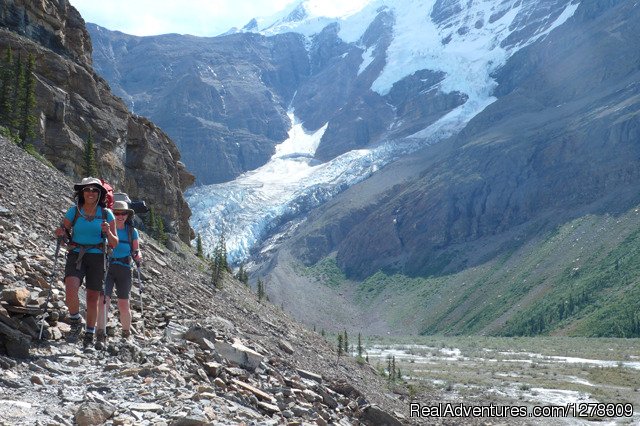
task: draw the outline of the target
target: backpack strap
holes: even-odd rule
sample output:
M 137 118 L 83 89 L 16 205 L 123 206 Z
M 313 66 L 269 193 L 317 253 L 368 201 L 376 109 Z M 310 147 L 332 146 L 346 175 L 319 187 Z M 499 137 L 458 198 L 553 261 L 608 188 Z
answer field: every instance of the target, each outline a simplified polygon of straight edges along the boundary
M 128 239 L 130 247 L 130 256 L 133 258 L 134 251 L 133 246 L 133 233 L 135 228 L 132 225 L 128 224 L 125 226 L 127 227 L 127 231 Z

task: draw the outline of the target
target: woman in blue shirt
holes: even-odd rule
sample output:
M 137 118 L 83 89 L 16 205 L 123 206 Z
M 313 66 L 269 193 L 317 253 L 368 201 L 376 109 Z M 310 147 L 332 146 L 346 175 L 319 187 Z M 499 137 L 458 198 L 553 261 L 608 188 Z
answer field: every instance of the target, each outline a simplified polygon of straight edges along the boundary
M 116 220 L 116 226 L 119 242 L 112 254 L 111 261 L 105 283 L 104 296 L 100 295 L 98 321 L 98 330 L 96 348 L 103 350 L 106 342 L 105 325 L 106 317 L 105 308 L 108 312 L 112 292 L 115 284 L 118 300 L 118 307 L 122 329 L 122 335 L 126 340 L 131 334 L 131 314 L 129 302 L 129 297 L 132 284 L 131 269 L 131 259 L 138 264 L 142 261 L 139 244 L 139 232 L 133 227 L 132 220 L 134 211 L 130 209 L 125 201 L 116 201 L 113 206 L 113 210 Z M 106 296 L 106 302 L 102 298 Z
M 105 237 L 111 247 L 117 246 L 118 240 L 114 215 L 105 205 L 107 192 L 99 179 L 90 177 L 84 179 L 79 183 L 74 185 L 76 205 L 69 208 L 64 217 L 62 227 L 55 229 L 58 237 L 70 236 L 69 249 L 66 260 L 64 281 L 66 294 L 65 302 L 69 311 L 69 322 L 71 329 L 67 337 L 70 342 L 76 342 L 82 330 L 82 318 L 79 312 L 80 308 L 78 293 L 82 280 L 86 280 L 86 326 L 83 344 L 87 348 L 93 341 L 98 311 L 98 303 L 103 284 L 105 263 L 104 242 Z

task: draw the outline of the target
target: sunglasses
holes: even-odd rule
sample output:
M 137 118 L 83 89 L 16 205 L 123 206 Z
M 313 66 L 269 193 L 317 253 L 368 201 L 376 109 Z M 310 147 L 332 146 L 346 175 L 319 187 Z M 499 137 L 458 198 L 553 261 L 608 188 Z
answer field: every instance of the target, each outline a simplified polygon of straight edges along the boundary
M 128 212 L 114 212 L 114 215 L 117 216 L 127 216 L 128 214 Z
M 100 192 L 100 189 L 95 187 L 85 187 L 84 189 L 83 187 L 83 192 L 92 192 L 96 193 Z

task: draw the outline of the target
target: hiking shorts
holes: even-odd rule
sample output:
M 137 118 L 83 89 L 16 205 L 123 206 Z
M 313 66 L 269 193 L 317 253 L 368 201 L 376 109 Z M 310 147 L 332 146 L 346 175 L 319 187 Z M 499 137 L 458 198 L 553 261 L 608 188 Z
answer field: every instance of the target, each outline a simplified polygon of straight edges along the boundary
M 85 253 L 81 262 L 80 269 L 76 269 L 76 265 L 79 253 L 71 251 L 67 253 L 65 268 L 65 278 L 71 276 L 79 278 L 81 282 L 85 279 L 87 289 L 98 291 L 102 291 L 102 287 L 104 276 L 104 255 L 101 253 Z
M 110 266 L 105 283 L 105 295 L 110 298 L 115 284 L 118 299 L 129 299 L 132 283 L 131 268 L 121 265 L 112 263 Z

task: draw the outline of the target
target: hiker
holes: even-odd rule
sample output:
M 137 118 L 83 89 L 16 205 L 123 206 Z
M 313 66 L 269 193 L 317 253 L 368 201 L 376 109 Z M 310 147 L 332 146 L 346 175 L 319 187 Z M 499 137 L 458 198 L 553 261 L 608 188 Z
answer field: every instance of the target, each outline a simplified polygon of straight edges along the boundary
M 86 283 L 86 325 L 83 343 L 85 348 L 93 343 L 98 310 L 98 303 L 103 284 L 106 261 L 105 244 L 105 237 L 110 247 L 117 247 L 118 241 L 114 214 L 105 206 L 107 191 L 99 178 L 87 177 L 74 186 L 76 204 L 68 209 L 64 217 L 62 226 L 56 229 L 56 236 L 69 238 L 64 280 L 66 295 L 65 303 L 69 311 L 69 322 L 71 329 L 67 337 L 68 341 L 73 342 L 77 341 L 82 331 L 82 321 L 78 294 L 83 278 Z
M 106 344 L 106 336 L 105 331 L 107 314 L 110 304 L 112 292 L 115 285 L 118 299 L 118 307 L 122 329 L 122 337 L 127 340 L 131 335 L 131 322 L 132 318 L 130 308 L 129 299 L 132 283 L 131 259 L 138 265 L 142 260 L 139 244 L 139 233 L 132 223 L 134 212 L 128 205 L 126 201 L 116 201 L 113 206 L 113 210 L 116 220 L 116 225 L 119 241 L 113 253 L 105 282 L 104 294 L 100 295 L 96 349 L 104 349 Z

